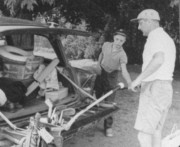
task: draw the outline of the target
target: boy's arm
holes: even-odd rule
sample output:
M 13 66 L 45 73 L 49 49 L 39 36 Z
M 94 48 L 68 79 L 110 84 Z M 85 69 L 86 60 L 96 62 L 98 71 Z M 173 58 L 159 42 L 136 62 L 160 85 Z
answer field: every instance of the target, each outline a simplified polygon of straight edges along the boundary
M 132 81 L 129 73 L 127 70 L 126 64 L 124 63 L 122 64 L 121 65 L 121 69 L 123 78 L 124 78 L 127 83 L 128 87 L 130 86 Z

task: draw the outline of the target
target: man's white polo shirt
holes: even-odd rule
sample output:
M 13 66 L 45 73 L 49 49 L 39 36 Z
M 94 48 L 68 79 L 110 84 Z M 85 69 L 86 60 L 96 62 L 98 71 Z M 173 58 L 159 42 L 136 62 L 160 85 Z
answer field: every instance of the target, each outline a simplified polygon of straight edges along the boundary
M 164 29 L 160 27 L 150 32 L 147 39 L 144 49 L 143 54 L 143 62 L 142 71 L 144 71 L 144 70 L 152 59 L 154 54 L 158 52 L 163 52 L 164 54 L 164 62 L 158 70 L 151 75 L 142 81 L 152 81 L 157 79 L 162 80 L 171 80 L 173 79 L 173 75 L 175 64 L 176 52 L 176 48 L 173 39 L 163 30 Z

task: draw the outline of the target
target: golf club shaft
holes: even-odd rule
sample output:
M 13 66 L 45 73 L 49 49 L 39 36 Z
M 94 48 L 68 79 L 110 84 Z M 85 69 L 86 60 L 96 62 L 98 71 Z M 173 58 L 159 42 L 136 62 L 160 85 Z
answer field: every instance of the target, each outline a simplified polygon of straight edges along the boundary
M 71 125 L 74 123 L 77 118 L 90 109 L 94 106 L 96 105 L 103 100 L 115 92 L 120 89 L 123 89 L 124 88 L 124 84 L 123 83 L 119 83 L 121 84 L 117 84 L 119 85 L 114 89 L 110 91 L 95 101 L 84 109 L 79 112 L 73 117 L 71 119 L 64 127 L 66 127 L 63 129 L 67 130 L 70 129 Z

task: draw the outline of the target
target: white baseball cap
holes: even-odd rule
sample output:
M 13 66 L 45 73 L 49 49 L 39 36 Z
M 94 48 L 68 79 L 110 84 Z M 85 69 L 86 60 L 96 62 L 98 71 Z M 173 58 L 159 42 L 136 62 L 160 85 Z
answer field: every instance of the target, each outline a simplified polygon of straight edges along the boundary
M 2 106 L 6 103 L 7 99 L 7 98 L 4 92 L 0 89 L 0 106 Z
M 130 20 L 133 21 L 137 21 L 143 19 L 147 19 L 156 20 L 160 21 L 160 17 L 158 12 L 156 10 L 152 9 L 146 9 L 142 11 L 141 11 L 137 17 L 138 18 L 132 19 Z

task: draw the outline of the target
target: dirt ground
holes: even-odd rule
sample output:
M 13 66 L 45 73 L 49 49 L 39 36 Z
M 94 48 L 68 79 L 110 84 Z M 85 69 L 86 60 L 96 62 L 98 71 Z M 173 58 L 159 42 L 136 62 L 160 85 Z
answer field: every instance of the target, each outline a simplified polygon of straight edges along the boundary
M 63 147 L 139 147 L 139 146 L 136 135 L 137 131 L 133 128 L 138 106 L 138 100 L 139 92 L 136 93 L 126 90 L 122 91 L 118 91 L 117 95 L 117 103 L 120 108 L 120 110 L 113 115 L 115 115 L 114 132 L 114 136 L 110 138 L 105 137 L 103 131 L 103 121 L 100 121 L 97 126 L 94 127 L 83 132 L 79 133 L 74 137 L 66 142 L 65 142 Z M 180 77 L 180 73 L 178 70 L 175 74 L 175 80 L 173 81 L 174 93 L 173 99 L 173 103 L 168 115 L 163 132 L 163 137 L 170 133 L 171 130 L 173 125 L 176 124 L 180 127 Z M 141 68 L 137 67 L 132 66 L 134 67 L 129 67 L 130 74 L 133 80 L 137 75 Z

